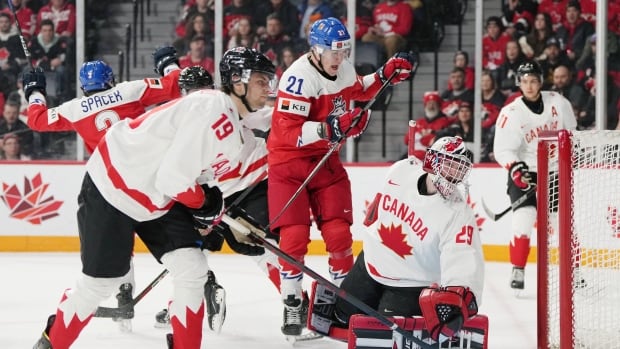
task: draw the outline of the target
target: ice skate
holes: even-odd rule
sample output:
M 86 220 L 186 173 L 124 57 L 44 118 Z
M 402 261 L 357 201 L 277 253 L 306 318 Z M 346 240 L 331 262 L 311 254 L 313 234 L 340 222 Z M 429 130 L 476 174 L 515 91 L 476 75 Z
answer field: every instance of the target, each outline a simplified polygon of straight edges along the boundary
M 518 296 L 520 292 L 524 289 L 524 268 L 514 267 L 513 266 L 512 274 L 510 282 L 510 285 L 513 290 L 515 290 L 515 295 Z
M 112 321 L 118 322 L 121 332 L 132 332 L 132 325 L 131 320 L 134 316 L 134 311 L 132 303 L 134 298 L 132 297 L 133 291 L 133 286 L 129 283 L 123 283 L 119 288 L 119 292 L 116 296 L 118 305 L 118 308 L 122 308 L 128 305 L 131 305 L 126 312 L 122 317 L 114 317 Z
M 295 336 L 301 335 L 303 326 L 301 322 L 302 312 L 302 300 L 297 298 L 293 295 L 289 295 L 284 301 L 283 324 L 281 328 L 283 334 L 287 336 L 287 340 L 294 342 Z
M 217 333 L 220 333 L 226 314 L 225 291 L 223 287 L 217 283 L 214 273 L 209 270 L 208 273 L 208 279 L 204 286 L 205 299 L 207 304 L 208 325 L 210 329 Z
M 170 320 L 168 309 L 162 309 L 162 310 L 158 312 L 155 316 L 155 321 L 154 328 L 171 329 Z
M 40 339 L 37 341 L 33 347 L 33 349 L 52 349 L 50 341 L 48 334 L 51 327 L 54 322 L 56 315 L 50 315 L 48 318 L 45 330 L 43 332 Z

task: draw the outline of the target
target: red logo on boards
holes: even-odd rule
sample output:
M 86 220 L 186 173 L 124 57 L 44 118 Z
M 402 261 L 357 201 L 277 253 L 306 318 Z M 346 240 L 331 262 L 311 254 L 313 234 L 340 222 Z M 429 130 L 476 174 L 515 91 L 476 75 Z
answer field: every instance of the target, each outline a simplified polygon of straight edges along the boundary
M 58 212 L 64 201 L 54 200 L 53 196 L 46 197 L 45 195 L 50 183 L 43 183 L 40 172 L 31 179 L 24 177 L 24 189 L 22 194 L 16 184 L 12 184 L 2 183 L 2 192 L 0 192 L 0 198 L 10 210 L 10 217 L 30 222 L 32 224 L 41 224 L 41 222 L 59 215 Z

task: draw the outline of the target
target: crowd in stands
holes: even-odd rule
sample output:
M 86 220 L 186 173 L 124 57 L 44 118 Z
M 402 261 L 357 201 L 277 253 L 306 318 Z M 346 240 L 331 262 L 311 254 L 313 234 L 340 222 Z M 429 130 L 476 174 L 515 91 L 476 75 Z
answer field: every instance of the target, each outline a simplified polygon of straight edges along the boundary
M 594 31 L 596 19 L 596 0 L 503 0 L 501 12 L 487 17 L 482 45 L 482 80 L 476 85 L 474 70 L 467 51 L 459 51 L 454 54 L 454 66 L 451 70 L 445 90 L 425 92 L 423 100 L 423 115 L 412 115 L 418 122 L 417 149 L 422 153 L 439 135 L 460 135 L 468 141 L 473 140 L 473 121 L 476 115 L 482 115 L 482 161 L 494 162 L 492 147 L 495 122 L 501 108 L 520 94 L 514 80 L 517 68 L 525 59 L 533 59 L 539 62 L 545 73 L 544 89 L 557 91 L 571 100 L 580 130 L 595 127 L 595 45 L 603 43 L 608 46 L 608 128 L 616 129 L 620 107 L 620 0 L 608 0 L 608 36 L 600 39 Z M 0 158 L 4 157 L 2 149 L 3 138 L 17 136 L 23 155 L 35 159 L 59 157 L 63 149 L 49 150 L 63 134 L 39 134 L 28 130 L 24 119 L 26 102 L 21 89 L 19 75 L 31 65 L 45 69 L 48 83 L 48 105 L 55 105 L 75 96 L 72 59 L 75 35 L 75 7 L 71 0 L 10 0 L 13 4 L 31 54 L 31 62 L 26 61 L 11 10 L 0 7 L 0 110 L 4 110 L 0 126 Z M 301 54 L 308 51 L 306 34 L 311 24 L 321 18 L 336 17 L 346 22 L 347 0 L 224 0 L 223 23 L 224 49 L 239 46 L 254 47 L 266 55 L 276 64 L 278 77 Z M 430 0 L 360 0 L 356 2 L 355 37 L 359 42 L 373 43 L 382 57 L 387 58 L 397 51 L 412 49 L 412 33 L 428 32 L 425 7 L 438 4 Z M 174 30 L 176 37 L 172 45 L 179 51 L 181 67 L 200 65 L 214 75 L 215 2 L 211 0 L 184 0 Z M 474 85 L 482 91 L 482 111 L 474 111 Z M 16 105 L 21 114 L 15 121 L 10 112 Z
M 482 77 L 479 86 L 482 93 L 482 139 L 481 162 L 494 162 L 493 151 L 493 138 L 495 131 L 495 122 L 502 107 L 520 95 L 515 78 L 518 66 L 527 60 L 537 60 L 543 71 L 543 89 L 556 91 L 570 100 L 580 130 L 595 128 L 595 98 L 596 94 L 595 77 L 595 49 L 597 44 L 607 44 L 607 129 L 620 129 L 618 121 L 620 110 L 620 52 L 618 48 L 620 37 L 620 0 L 610 0 L 608 4 L 608 36 L 600 39 L 595 32 L 596 12 L 596 0 L 503 0 L 502 13 L 490 16 L 486 20 L 482 48 Z M 474 72 L 468 61 L 468 53 L 459 51 L 454 55 L 454 67 L 449 76 L 447 88 L 441 93 L 434 91 L 425 92 L 423 101 L 424 113 L 417 121 L 416 150 L 420 154 L 440 136 L 459 135 L 467 141 L 473 141 L 472 106 L 474 102 Z
M 48 103 L 53 106 L 74 97 L 76 93 L 74 83 L 71 78 L 75 68 L 75 52 L 76 15 L 74 2 L 67 0 L 10 0 L 13 10 L 6 1 L 0 4 L 0 110 L 2 114 L 0 121 L 0 159 L 11 160 L 23 160 L 47 158 L 62 155 L 63 151 L 56 146 L 62 138 L 68 136 L 62 133 L 52 134 L 32 132 L 26 125 L 26 102 L 22 89 L 21 74 L 25 71 L 38 67 L 45 72 L 48 83 Z M 28 59 L 22 45 L 20 35 L 24 38 L 29 54 Z M 19 19 L 17 24 L 15 18 Z

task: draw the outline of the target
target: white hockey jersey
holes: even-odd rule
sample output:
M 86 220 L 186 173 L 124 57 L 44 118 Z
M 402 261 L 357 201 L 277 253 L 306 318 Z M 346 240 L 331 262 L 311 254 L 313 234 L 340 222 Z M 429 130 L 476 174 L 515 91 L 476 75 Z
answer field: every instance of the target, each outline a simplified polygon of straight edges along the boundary
M 525 104 L 522 98 L 518 98 L 501 109 L 496 125 L 494 144 L 494 154 L 497 162 L 507 170 L 513 162 L 524 161 L 532 172 L 537 172 L 537 149 L 539 134 L 544 131 L 555 131 L 563 129 L 575 129 L 577 124 L 571 104 L 566 98 L 556 92 L 548 91 L 541 91 L 544 108 L 542 114 L 534 114 Z
M 442 286 L 469 286 L 480 303 L 482 294 L 484 277 L 484 264 L 480 238 L 473 211 L 465 201 L 456 202 L 444 200 L 439 193 L 432 195 L 420 195 L 418 188 L 418 180 L 425 174 L 419 161 L 402 160 L 392 165 L 373 204 L 369 209 L 369 214 L 375 210 L 377 218 L 368 228 L 363 240 L 366 268 L 370 276 L 379 283 L 389 286 L 402 287 L 422 287 L 437 283 Z
M 252 167 L 251 163 L 246 161 L 244 147 L 247 135 L 243 130 L 236 107 L 230 97 L 221 92 L 213 90 L 201 90 L 159 106 L 133 120 L 124 120 L 112 126 L 104 137 L 87 163 L 87 171 L 105 199 L 116 208 L 136 220 L 141 221 L 154 219 L 166 213 L 175 200 L 189 207 L 199 208 L 204 201 L 204 194 L 197 181 L 200 176 L 209 180 L 228 181 L 239 181 L 243 170 Z

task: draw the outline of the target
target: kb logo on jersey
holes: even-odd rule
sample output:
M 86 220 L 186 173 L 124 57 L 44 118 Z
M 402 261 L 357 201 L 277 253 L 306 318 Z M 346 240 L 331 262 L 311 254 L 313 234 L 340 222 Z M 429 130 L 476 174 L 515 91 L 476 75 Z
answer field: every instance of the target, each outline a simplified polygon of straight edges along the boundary
M 281 99 L 278 107 L 278 111 L 282 111 L 284 112 L 291 113 L 304 116 L 308 115 L 310 107 L 310 104 L 306 102 L 294 100 L 286 99 Z

